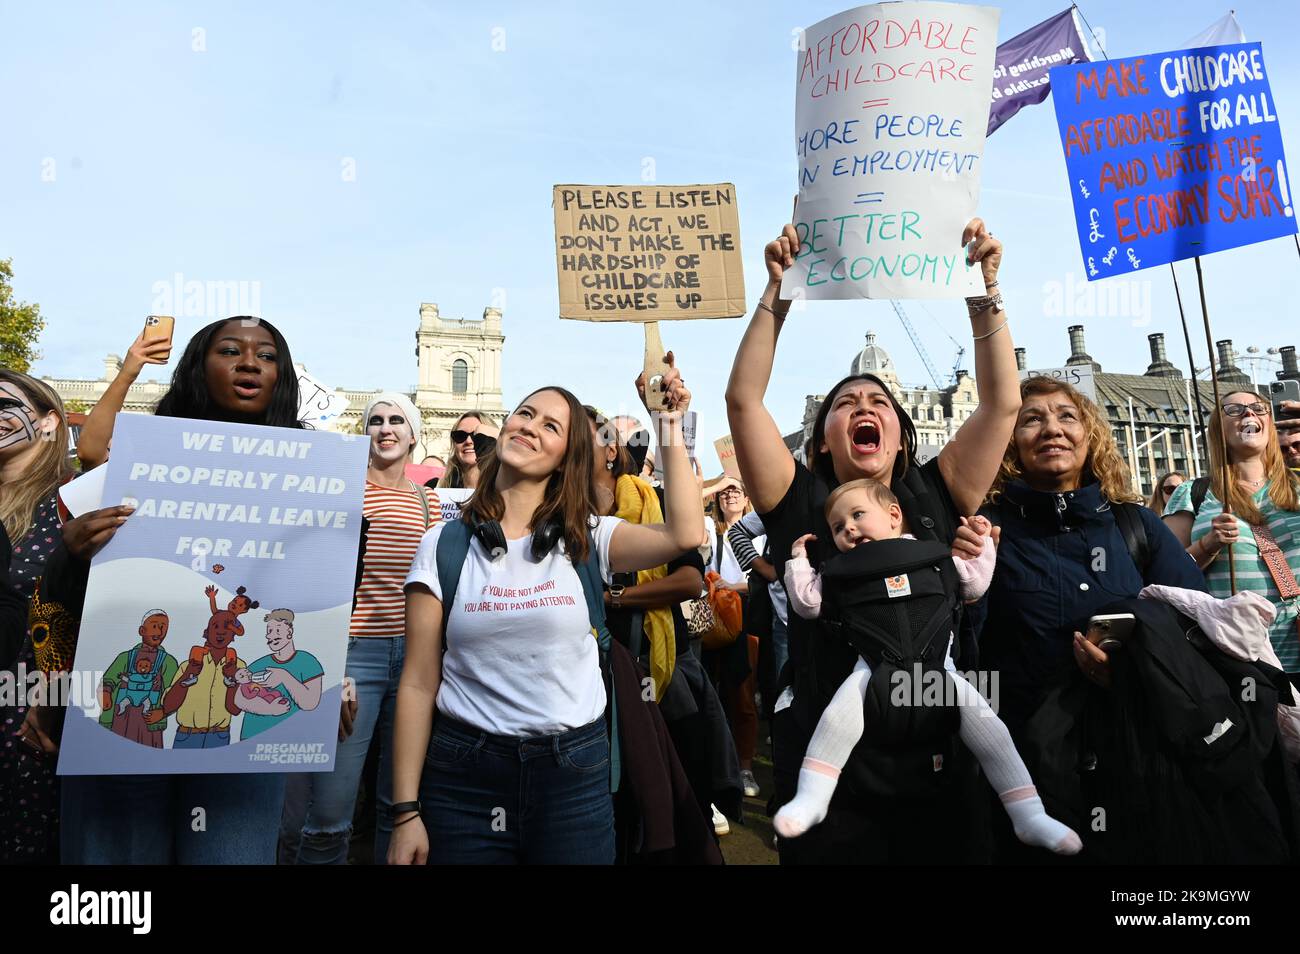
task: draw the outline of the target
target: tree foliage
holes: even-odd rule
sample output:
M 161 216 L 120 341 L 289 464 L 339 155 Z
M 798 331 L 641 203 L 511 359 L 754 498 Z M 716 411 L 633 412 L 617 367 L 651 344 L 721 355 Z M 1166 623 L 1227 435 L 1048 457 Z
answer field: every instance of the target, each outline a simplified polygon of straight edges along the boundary
M 0 366 L 25 373 L 29 371 L 31 364 L 40 357 L 36 345 L 45 325 L 38 305 L 21 302 L 15 299 L 11 283 L 13 273 L 11 259 L 0 260 Z

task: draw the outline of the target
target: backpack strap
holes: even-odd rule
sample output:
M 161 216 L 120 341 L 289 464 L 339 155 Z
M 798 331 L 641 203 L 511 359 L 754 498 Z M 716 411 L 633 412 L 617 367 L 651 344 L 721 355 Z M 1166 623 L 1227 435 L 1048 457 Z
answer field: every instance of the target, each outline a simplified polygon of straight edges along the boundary
M 464 520 L 459 519 L 444 524 L 436 547 L 436 568 L 442 593 L 443 621 L 443 646 L 445 651 L 447 643 L 447 625 L 451 609 L 454 604 L 461 572 L 468 557 L 470 542 L 470 530 Z
M 1193 517 L 1198 513 L 1207 495 L 1211 482 L 1209 476 L 1202 476 L 1194 479 L 1191 492 L 1191 501 Z
M 1151 557 L 1149 541 L 1144 524 L 1138 511 L 1138 505 L 1125 502 L 1112 503 L 1112 510 L 1129 554 L 1144 580 L 1150 565 Z
M 607 687 L 608 711 L 608 727 L 610 747 L 610 792 L 617 793 L 622 772 L 618 725 L 617 699 L 610 670 L 610 651 L 613 640 L 605 621 L 605 609 L 603 595 L 603 585 L 596 542 L 590 531 L 588 537 L 588 559 L 581 564 L 574 562 L 574 568 L 581 582 L 588 608 L 589 621 L 598 644 L 601 670 Z
M 429 529 L 432 523 L 430 507 L 423 487 L 417 485 L 408 478 L 408 482 L 415 493 L 421 506 L 424 522 L 425 532 Z

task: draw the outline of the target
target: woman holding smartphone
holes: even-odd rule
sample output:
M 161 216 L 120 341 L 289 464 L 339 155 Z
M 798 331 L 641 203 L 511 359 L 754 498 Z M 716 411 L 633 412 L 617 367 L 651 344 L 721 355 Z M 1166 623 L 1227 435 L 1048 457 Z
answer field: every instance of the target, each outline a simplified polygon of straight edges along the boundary
M 118 373 L 87 416 L 77 443 L 77 455 L 84 471 L 98 466 L 108 459 L 115 417 L 122 409 L 129 391 L 146 365 L 162 365 L 166 363 L 172 350 L 172 319 L 168 316 L 149 316 L 155 324 L 147 322 L 145 328 L 129 348 Z
M 243 775 L 67 776 L 63 779 L 61 857 L 64 864 L 274 864 L 284 790 L 283 774 L 247 774 Z M 194 335 L 177 365 L 170 387 L 154 411 L 160 416 L 298 428 L 298 383 L 288 345 L 281 333 L 267 322 L 251 317 L 237 317 L 212 323 Z M 46 673 L 70 667 L 81 625 L 111 625 L 103 620 L 81 620 L 91 558 L 108 543 L 134 510 L 128 506 L 112 506 L 85 514 L 64 524 L 62 539 L 49 560 L 37 592 L 58 627 L 36 659 Z M 27 738 L 50 748 L 59 710 L 30 710 L 23 728 Z M 205 825 L 195 830 L 193 811 L 201 806 Z

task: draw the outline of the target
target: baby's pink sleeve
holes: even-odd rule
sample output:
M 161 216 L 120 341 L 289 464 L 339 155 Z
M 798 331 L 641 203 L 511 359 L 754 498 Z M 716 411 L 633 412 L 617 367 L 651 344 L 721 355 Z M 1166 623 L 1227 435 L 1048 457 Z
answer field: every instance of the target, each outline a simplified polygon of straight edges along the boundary
M 979 557 L 969 560 L 954 556 L 954 561 L 960 581 L 960 591 L 961 599 L 966 602 L 977 600 L 984 595 L 990 584 L 996 562 L 996 549 L 991 536 L 985 536 Z
M 784 583 L 791 606 L 802 619 L 818 619 L 820 614 L 821 601 L 820 580 L 805 557 L 793 557 L 785 564 Z

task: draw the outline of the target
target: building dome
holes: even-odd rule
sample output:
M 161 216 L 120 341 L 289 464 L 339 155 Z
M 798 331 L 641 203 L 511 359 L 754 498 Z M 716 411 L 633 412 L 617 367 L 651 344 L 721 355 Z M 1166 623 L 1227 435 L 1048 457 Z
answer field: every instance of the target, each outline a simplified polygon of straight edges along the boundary
M 868 331 L 864 348 L 854 357 L 849 373 L 853 375 L 871 374 L 880 378 L 887 384 L 892 386 L 899 384 L 895 367 L 891 357 L 883 348 L 876 344 L 876 334 L 872 331 Z

